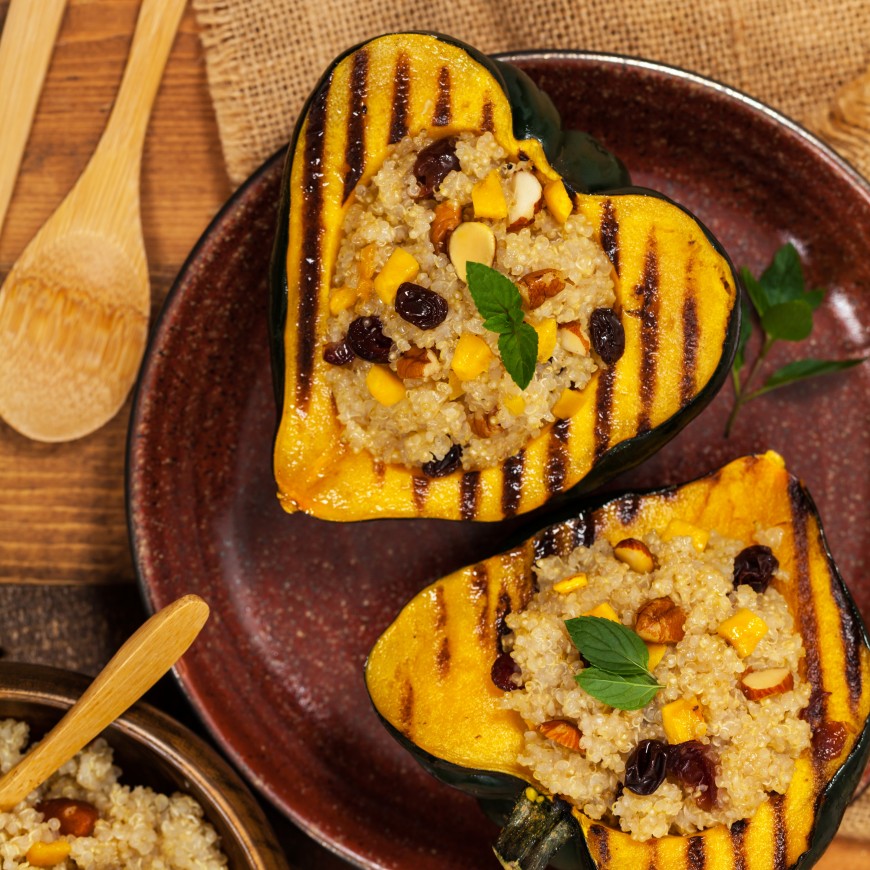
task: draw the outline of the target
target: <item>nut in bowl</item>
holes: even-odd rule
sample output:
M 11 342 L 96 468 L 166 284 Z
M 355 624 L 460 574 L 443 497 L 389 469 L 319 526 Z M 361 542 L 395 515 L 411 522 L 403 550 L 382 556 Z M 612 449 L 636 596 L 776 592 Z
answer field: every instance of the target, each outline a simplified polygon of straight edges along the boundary
M 286 859 L 260 807 L 239 777 L 213 749 L 173 719 L 145 704 L 138 704 L 108 727 L 102 735 L 32 795 L 0 817 L 0 836 L 8 866 L 58 867 L 67 870 L 82 867 L 150 868 L 159 859 L 164 867 L 241 868 L 248 870 L 288 870 Z M 82 675 L 43 666 L 0 661 L 0 755 L 4 770 L 17 761 L 19 750 L 49 731 L 90 684 Z

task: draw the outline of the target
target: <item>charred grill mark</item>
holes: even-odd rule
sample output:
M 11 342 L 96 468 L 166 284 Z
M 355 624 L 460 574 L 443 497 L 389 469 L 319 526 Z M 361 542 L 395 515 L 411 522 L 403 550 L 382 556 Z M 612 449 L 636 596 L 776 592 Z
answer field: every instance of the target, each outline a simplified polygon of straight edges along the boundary
M 687 844 L 687 866 L 688 870 L 704 870 L 706 861 L 704 837 L 689 837 Z
M 462 519 L 467 520 L 473 519 L 477 515 L 479 496 L 480 472 L 476 471 L 463 473 L 461 480 L 460 491 L 460 514 Z
M 482 132 L 494 132 L 494 115 L 492 102 L 487 98 L 484 103 L 480 127 Z
M 394 77 L 394 87 L 389 137 L 389 144 L 395 144 L 408 134 L 407 116 L 409 103 L 410 81 L 409 62 L 407 55 L 400 54 L 397 60 Z
M 524 449 L 518 453 L 504 460 L 502 467 L 503 476 L 502 481 L 502 512 L 505 517 L 510 517 L 516 514 L 521 500 L 524 465 Z
M 579 547 L 589 548 L 594 543 L 595 535 L 594 520 L 587 511 L 583 511 L 574 519 L 570 521 L 570 526 L 572 533 L 571 549 L 575 549 Z
M 594 462 L 598 461 L 608 449 L 611 434 L 612 420 L 612 403 L 616 366 L 607 366 L 599 375 L 596 390 L 596 403 L 594 433 Z
M 641 496 L 635 493 L 627 495 L 620 499 L 617 505 L 617 514 L 622 524 L 626 526 L 632 523 L 636 517 L 641 507 L 642 501 Z
M 435 589 L 435 603 L 434 626 L 437 631 L 442 631 L 446 627 L 447 621 L 447 615 L 444 594 L 444 589 L 442 585 L 438 585 Z
M 414 707 L 414 691 L 412 683 L 406 679 L 401 682 L 400 693 L 400 699 L 398 715 L 399 720 L 398 724 L 401 731 L 407 735 L 411 732 Z
M 612 200 L 606 199 L 603 204 L 600 232 L 600 242 L 615 271 L 619 276 L 619 225 L 614 210 Z
M 685 406 L 693 399 L 695 391 L 695 374 L 700 337 L 697 307 L 697 301 L 693 286 L 688 287 L 682 310 L 683 334 L 683 360 L 681 384 L 681 405 Z
M 538 561 L 543 558 L 550 556 L 556 555 L 558 551 L 558 534 L 560 526 L 550 526 L 534 538 L 534 561 Z
M 650 428 L 650 415 L 655 394 L 656 378 L 656 361 L 658 349 L 658 308 L 659 302 L 658 285 L 659 275 L 657 250 L 654 238 L 650 237 L 646 256 L 642 281 L 635 291 L 643 300 L 640 313 L 641 327 L 641 357 L 640 380 L 641 411 L 638 423 L 638 433 L 647 432 Z
M 448 637 L 444 636 L 441 640 L 440 646 L 436 655 L 436 667 L 438 674 L 441 679 L 445 678 L 449 672 L 451 655 L 449 641 Z
M 774 817 L 774 841 L 773 866 L 774 870 L 786 870 L 787 864 L 787 837 L 786 822 L 784 812 L 784 795 L 778 794 L 773 794 L 770 799 Z
M 484 640 L 489 633 L 489 623 L 488 619 L 489 603 L 488 571 L 484 563 L 479 563 L 471 568 L 469 577 L 470 599 L 477 605 L 477 612 L 475 626 L 475 634 L 479 640 Z
M 451 106 L 451 82 L 450 71 L 448 67 L 444 66 L 439 70 L 438 85 L 438 92 L 433 120 L 433 126 L 446 126 L 450 123 L 452 111 Z
M 745 849 L 745 832 L 747 824 L 746 820 L 740 820 L 732 824 L 730 832 L 734 861 L 734 870 L 745 870 L 747 863 L 747 857 Z
M 608 866 L 611 856 L 609 847 L 608 830 L 604 827 L 598 824 L 590 826 L 588 834 L 589 834 L 590 844 L 593 848 L 593 856 L 596 860 L 597 865 L 602 868 Z
M 310 106 L 303 144 L 304 164 L 301 187 L 302 208 L 306 216 L 301 247 L 301 263 L 299 281 L 297 368 L 295 389 L 297 407 L 304 412 L 310 403 L 311 379 L 314 363 L 317 302 L 321 278 L 321 249 L 324 230 L 322 219 L 323 195 L 323 164 L 327 101 L 331 84 L 331 78 L 322 88 Z
M 414 475 L 412 478 L 412 494 L 415 507 L 418 513 L 422 513 L 424 509 L 429 487 L 429 478 Z
M 383 483 L 386 473 L 386 466 L 384 462 L 377 459 L 373 461 L 373 470 L 375 478 L 378 483 Z
M 511 603 L 511 598 L 503 584 L 499 591 L 498 601 L 496 609 L 494 624 L 495 630 L 495 644 L 497 653 L 503 652 L 502 641 L 502 637 L 510 633 L 510 629 L 506 624 L 506 616 L 512 612 Z M 523 600 L 520 604 L 520 610 L 526 602 Z
M 552 494 L 561 492 L 564 487 L 567 468 L 567 445 L 570 428 L 570 420 L 557 420 L 552 427 L 548 447 L 548 455 L 546 469 L 546 480 L 548 491 Z
M 439 646 L 436 655 L 436 668 L 439 675 L 443 680 L 449 671 L 451 654 L 449 640 L 446 630 L 448 619 L 443 586 L 438 585 L 435 590 L 435 604 L 434 625 L 436 633 L 441 635 Z
M 363 173 L 365 161 L 365 127 L 368 69 L 368 53 L 363 48 L 355 53 L 350 81 L 350 103 L 347 124 L 347 142 L 345 150 L 345 158 L 347 166 L 344 182 L 343 200 L 347 200 Z

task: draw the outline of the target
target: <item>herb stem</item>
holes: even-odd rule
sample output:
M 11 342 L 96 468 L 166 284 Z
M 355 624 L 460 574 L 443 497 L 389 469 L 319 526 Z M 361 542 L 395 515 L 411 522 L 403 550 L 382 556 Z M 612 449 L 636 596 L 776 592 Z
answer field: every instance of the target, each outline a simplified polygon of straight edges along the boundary
M 745 380 L 740 384 L 738 372 L 732 371 L 735 387 L 735 401 L 726 423 L 724 437 L 728 438 L 737 415 L 742 407 L 758 395 L 764 392 L 764 388 L 748 395 L 746 390 L 776 340 L 766 334 L 763 344 Z

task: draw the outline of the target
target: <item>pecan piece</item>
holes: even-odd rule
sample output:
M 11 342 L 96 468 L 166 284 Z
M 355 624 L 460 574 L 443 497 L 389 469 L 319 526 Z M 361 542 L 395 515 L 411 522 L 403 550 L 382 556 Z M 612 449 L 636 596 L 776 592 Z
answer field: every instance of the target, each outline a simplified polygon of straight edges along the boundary
M 396 371 L 399 377 L 405 380 L 410 379 L 429 378 L 439 371 L 440 365 L 437 355 L 432 349 L 413 347 L 396 359 Z
M 520 291 L 527 301 L 530 310 L 536 309 L 548 299 L 554 296 L 563 290 L 566 284 L 565 276 L 559 271 L 552 269 L 540 269 L 524 275 L 518 282 Z
M 433 220 L 430 229 L 430 239 L 437 253 L 443 254 L 447 253 L 449 239 L 451 234 L 462 221 L 462 211 L 459 204 L 449 201 L 444 201 L 435 207 Z
M 686 615 L 668 596 L 650 600 L 639 610 L 634 631 L 644 640 L 656 643 L 676 643 L 685 636 L 684 627 Z

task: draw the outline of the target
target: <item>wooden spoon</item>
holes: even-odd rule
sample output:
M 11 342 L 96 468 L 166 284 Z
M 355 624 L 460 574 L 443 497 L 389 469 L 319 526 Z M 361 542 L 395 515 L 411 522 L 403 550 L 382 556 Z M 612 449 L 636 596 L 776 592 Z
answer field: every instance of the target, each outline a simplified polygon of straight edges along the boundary
M 209 615 L 208 605 L 197 595 L 186 595 L 154 614 L 127 640 L 86 691 L 51 731 L 0 780 L 0 811 L 8 811 L 27 796 L 134 703 L 164 675 L 184 653 L 199 633 Z
M 187 0 L 143 0 L 126 68 L 110 119 L 92 158 L 71 192 L 19 257 L 0 291 L 0 416 L 21 433 L 36 440 L 54 442 L 82 437 L 100 427 L 120 409 L 135 379 L 146 342 L 150 307 L 150 286 L 140 218 L 139 181 L 142 149 L 150 111 Z

